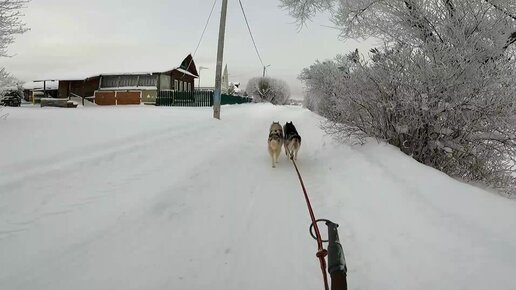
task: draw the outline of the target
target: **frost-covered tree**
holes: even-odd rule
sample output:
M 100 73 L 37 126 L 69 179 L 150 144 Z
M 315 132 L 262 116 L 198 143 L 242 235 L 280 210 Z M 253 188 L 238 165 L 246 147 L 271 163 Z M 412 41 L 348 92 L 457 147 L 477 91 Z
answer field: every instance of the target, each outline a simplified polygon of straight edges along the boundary
M 450 30 L 461 29 L 465 37 L 486 32 L 482 28 L 491 26 L 489 30 L 497 33 L 489 34 L 487 39 L 496 39 L 495 44 L 505 49 L 516 42 L 516 29 L 514 25 L 516 18 L 516 3 L 512 0 L 355 0 L 280 0 L 285 8 L 302 24 L 319 12 L 326 11 L 331 14 L 331 18 L 335 25 L 340 28 L 341 36 L 345 38 L 362 38 L 374 37 L 383 40 L 388 43 L 409 43 L 417 46 L 424 42 L 434 41 L 446 42 L 445 36 Z
M 339 56 L 334 60 L 330 61 L 317 62 L 309 67 L 304 69 L 298 78 L 306 83 L 306 94 L 303 105 L 310 110 L 324 116 L 331 115 L 335 106 L 335 97 L 339 95 L 342 90 L 346 88 L 341 86 L 345 83 L 345 79 L 349 77 L 350 62 L 345 57 Z
M 7 47 L 14 42 L 14 36 L 17 34 L 21 34 L 27 31 L 27 29 L 23 23 L 20 18 L 22 17 L 20 10 L 30 1 L 20 0 L 0 0 L 0 56 L 4 57 L 7 56 Z
M 0 0 L 0 57 L 8 57 L 7 49 L 9 45 L 13 43 L 16 34 L 21 34 L 27 31 L 27 29 L 21 20 L 21 13 L 20 11 L 28 1 L 22 0 Z M 0 86 L 3 87 L 15 85 L 15 79 L 11 76 L 2 68 L 0 71 Z
M 4 68 L 1 68 L 0 71 L 0 89 L 4 89 L 9 87 L 13 87 L 17 85 L 18 81 L 17 79 L 8 73 L 6 71 Z
M 341 30 L 341 36 L 348 38 L 373 37 L 384 40 L 384 47 L 372 49 L 368 61 L 355 52 L 348 55 L 349 68 L 344 76 L 336 73 L 335 67 L 339 67 L 338 60 L 315 64 L 301 74 L 311 96 L 317 98 L 316 104 L 326 103 L 331 105 L 320 113 L 329 119 L 326 130 L 343 137 L 366 137 L 371 136 L 385 140 L 421 162 L 463 179 L 479 181 L 507 192 L 514 192 L 516 188 L 515 171 L 516 159 L 516 43 L 516 5 L 513 1 L 491 0 L 334 0 L 281 0 L 284 4 L 301 23 L 319 11 L 328 10 L 332 15 L 332 19 Z
M 291 95 L 290 90 L 288 85 L 285 81 L 277 79 L 266 77 L 257 77 L 249 80 L 247 84 L 246 91 L 249 96 L 252 96 L 255 102 L 269 102 L 276 105 L 283 105 L 288 104 Z

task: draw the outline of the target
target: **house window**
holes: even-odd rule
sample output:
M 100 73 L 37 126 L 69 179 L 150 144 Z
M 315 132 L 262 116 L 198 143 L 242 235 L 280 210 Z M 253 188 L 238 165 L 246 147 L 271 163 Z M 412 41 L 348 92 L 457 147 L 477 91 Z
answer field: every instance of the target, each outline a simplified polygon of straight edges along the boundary
M 120 80 L 119 76 L 110 75 L 108 76 L 102 76 L 102 80 L 101 85 L 102 88 L 119 87 L 119 80 Z
M 140 75 L 139 77 L 139 81 L 138 86 L 157 86 L 158 78 L 159 76 L 155 74 L 151 75 Z
M 120 74 L 119 79 L 118 87 L 135 87 L 138 85 L 139 77 L 138 75 L 121 75 Z
M 187 87 L 189 92 L 191 91 L 191 83 L 187 83 Z
M 174 80 L 174 88 L 173 89 L 177 91 L 179 90 L 178 80 Z

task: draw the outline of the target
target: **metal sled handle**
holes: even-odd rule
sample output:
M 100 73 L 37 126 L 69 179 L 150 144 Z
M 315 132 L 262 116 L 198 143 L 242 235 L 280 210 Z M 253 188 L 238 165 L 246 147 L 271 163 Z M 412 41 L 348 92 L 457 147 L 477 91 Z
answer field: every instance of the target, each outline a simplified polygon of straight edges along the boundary
M 309 230 L 310 234 L 311 235 L 313 239 L 317 240 L 317 238 L 313 232 L 313 230 L 314 224 L 312 224 L 314 223 L 310 224 Z M 323 222 L 328 223 L 326 222 L 334 223 L 327 219 L 318 219 L 314 222 L 316 223 Z M 322 242 L 328 242 L 328 240 L 322 240 Z

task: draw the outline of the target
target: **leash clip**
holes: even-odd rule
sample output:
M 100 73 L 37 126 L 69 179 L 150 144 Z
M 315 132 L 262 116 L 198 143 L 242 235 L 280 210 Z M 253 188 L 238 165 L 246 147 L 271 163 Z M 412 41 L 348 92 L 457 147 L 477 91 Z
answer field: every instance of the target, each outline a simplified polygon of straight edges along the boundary
M 317 219 L 315 222 L 315 223 L 324 222 L 327 226 L 331 224 L 336 225 L 338 228 L 338 224 L 336 224 L 331 221 L 327 219 Z M 309 230 L 311 237 L 315 240 L 317 240 L 317 238 L 315 234 L 313 233 L 314 223 L 310 224 Z M 322 242 L 326 243 L 330 240 L 326 239 L 328 240 L 322 240 Z

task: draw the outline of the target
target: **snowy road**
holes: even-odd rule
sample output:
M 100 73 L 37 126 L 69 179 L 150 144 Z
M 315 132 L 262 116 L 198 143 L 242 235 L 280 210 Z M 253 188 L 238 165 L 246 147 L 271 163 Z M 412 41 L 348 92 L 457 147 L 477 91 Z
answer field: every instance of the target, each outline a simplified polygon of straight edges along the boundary
M 221 122 L 211 119 L 211 108 L 158 108 L 149 106 L 85 108 L 74 110 L 27 108 L 9 109 L 9 118 L 0 121 L 0 151 L 13 153 L 0 157 L 0 289 L 252 289 L 322 289 L 315 242 L 308 235 L 309 218 L 294 170 L 283 155 L 278 168 L 271 168 L 266 146 L 269 125 L 273 121 L 293 121 L 304 139 L 298 163 L 312 198 L 316 215 L 338 222 L 348 262 L 349 289 L 516 289 L 516 202 L 456 181 L 434 170 L 421 165 L 387 145 L 373 144 L 357 147 L 336 144 L 318 128 L 321 118 L 299 107 L 278 107 L 265 105 L 223 106 Z

